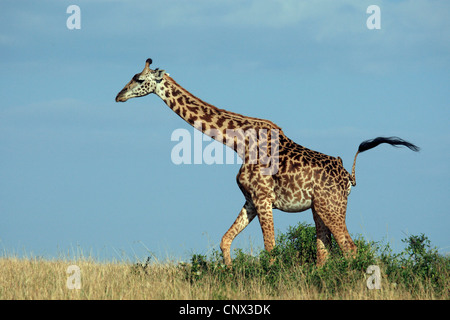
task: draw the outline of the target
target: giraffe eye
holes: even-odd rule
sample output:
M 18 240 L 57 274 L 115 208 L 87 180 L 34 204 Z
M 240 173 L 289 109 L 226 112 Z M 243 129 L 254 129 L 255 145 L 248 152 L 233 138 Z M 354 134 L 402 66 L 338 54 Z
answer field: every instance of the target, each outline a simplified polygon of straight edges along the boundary
M 138 78 L 140 77 L 136 74 L 133 78 L 133 80 L 141 84 L 142 83 L 146 80 L 142 80 Z

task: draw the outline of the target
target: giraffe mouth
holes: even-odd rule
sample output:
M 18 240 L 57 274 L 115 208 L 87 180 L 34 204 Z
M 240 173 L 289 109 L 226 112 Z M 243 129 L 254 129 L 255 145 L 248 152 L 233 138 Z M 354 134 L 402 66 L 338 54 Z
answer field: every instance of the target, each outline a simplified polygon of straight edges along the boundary
M 124 102 L 128 100 L 128 98 L 126 98 L 124 92 L 122 91 L 118 93 L 115 99 L 116 102 Z

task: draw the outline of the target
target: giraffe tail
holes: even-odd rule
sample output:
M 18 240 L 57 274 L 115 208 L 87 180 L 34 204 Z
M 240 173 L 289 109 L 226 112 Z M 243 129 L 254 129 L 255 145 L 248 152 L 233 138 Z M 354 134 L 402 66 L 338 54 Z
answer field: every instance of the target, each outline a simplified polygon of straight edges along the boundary
M 421 149 L 419 147 L 409 142 L 397 137 L 376 137 L 378 138 L 363 141 L 359 146 L 358 150 L 355 155 L 353 164 L 352 169 L 352 173 L 350 179 L 352 186 L 356 186 L 355 167 L 358 154 L 368 150 L 374 148 L 380 144 L 385 143 L 389 144 L 395 147 L 404 146 L 412 150 L 413 151 L 417 152 Z

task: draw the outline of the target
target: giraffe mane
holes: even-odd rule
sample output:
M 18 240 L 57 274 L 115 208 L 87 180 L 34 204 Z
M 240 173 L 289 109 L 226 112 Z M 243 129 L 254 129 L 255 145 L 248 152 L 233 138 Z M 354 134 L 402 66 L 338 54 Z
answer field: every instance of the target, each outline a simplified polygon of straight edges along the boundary
M 279 130 L 281 134 L 283 129 L 277 125 L 270 120 L 253 117 L 244 116 L 244 115 L 219 108 L 211 104 L 206 102 L 194 95 L 176 82 L 175 80 L 166 73 L 164 76 L 172 83 L 178 87 L 184 94 L 204 104 L 210 108 L 214 110 L 219 114 L 225 117 L 232 119 L 238 119 L 242 121 L 251 121 L 259 123 L 264 123 L 270 128 Z

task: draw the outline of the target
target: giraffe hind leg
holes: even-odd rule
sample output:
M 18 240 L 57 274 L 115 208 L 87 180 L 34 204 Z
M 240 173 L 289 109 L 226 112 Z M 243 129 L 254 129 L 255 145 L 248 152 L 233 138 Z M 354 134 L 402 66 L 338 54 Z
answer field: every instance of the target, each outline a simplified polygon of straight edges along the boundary
M 317 265 L 321 266 L 325 263 L 328 257 L 331 246 L 331 232 L 329 228 L 325 224 L 313 208 L 313 216 L 315 223 L 316 228 L 317 258 Z
M 323 198 L 315 199 L 313 206 L 313 213 L 315 217 L 315 221 L 319 221 L 319 223 L 316 222 L 316 229 L 318 235 L 317 244 L 317 257 L 318 255 L 317 265 L 321 265 L 325 263 L 328 252 L 324 250 L 325 244 L 328 242 L 326 229 L 323 229 L 324 225 L 331 232 L 343 253 L 353 256 L 356 254 L 357 249 L 347 230 L 345 220 L 347 201 L 346 197 L 342 197 L 339 201 L 330 201 L 329 199 Z
M 231 265 L 231 257 L 230 250 L 231 244 L 235 237 L 253 220 L 256 215 L 256 211 L 252 204 L 246 202 L 235 221 L 233 224 L 225 234 L 222 239 L 220 246 L 224 259 L 224 263 L 229 266 Z

